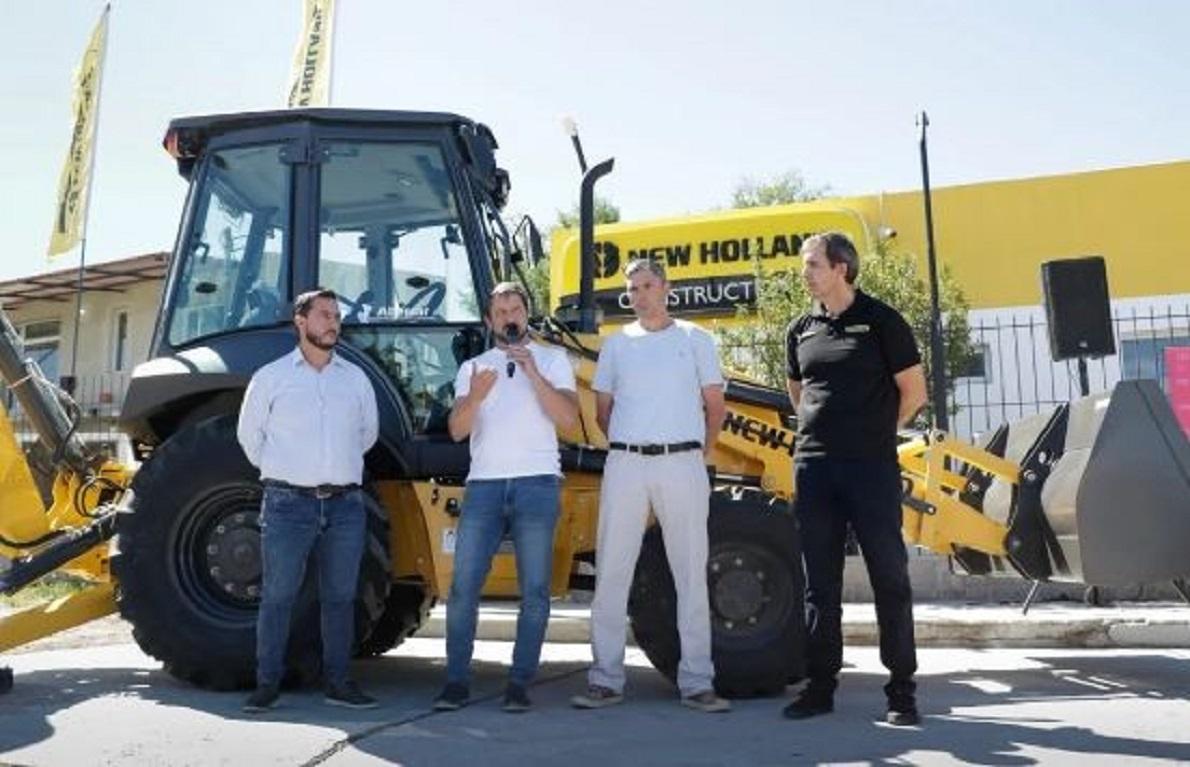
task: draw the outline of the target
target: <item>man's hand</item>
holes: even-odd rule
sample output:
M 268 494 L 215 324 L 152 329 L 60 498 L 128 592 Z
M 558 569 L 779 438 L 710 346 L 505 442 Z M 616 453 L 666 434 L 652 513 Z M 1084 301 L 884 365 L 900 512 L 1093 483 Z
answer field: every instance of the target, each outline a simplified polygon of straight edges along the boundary
M 507 356 L 533 381 L 542 378 L 532 354 L 526 346 L 517 346 L 510 346 L 505 349 Z
M 474 398 L 476 402 L 482 402 L 488 395 L 496 383 L 499 374 L 495 369 L 486 367 L 481 368 L 477 365 L 471 374 L 469 395 Z
M 500 373 L 492 368 L 473 365 L 467 394 L 456 399 L 448 420 L 448 427 L 452 438 L 457 442 L 469 437 L 477 411 L 494 386 Z

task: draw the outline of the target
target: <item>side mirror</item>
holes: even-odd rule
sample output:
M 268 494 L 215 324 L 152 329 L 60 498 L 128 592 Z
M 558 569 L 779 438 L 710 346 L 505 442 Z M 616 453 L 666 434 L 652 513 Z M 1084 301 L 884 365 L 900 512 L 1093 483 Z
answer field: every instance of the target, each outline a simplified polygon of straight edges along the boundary
M 528 262 L 531 268 L 537 266 L 545 257 L 541 234 L 534 221 L 527 215 L 521 219 L 512 236 L 512 251 L 509 256 L 513 263 Z M 524 239 L 522 248 L 522 232 Z

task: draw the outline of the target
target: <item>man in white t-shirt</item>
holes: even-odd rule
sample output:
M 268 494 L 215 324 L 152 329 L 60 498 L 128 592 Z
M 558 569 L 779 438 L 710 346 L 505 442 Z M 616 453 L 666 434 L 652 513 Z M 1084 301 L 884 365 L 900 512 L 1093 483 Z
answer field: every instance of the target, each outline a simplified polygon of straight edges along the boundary
M 707 527 L 710 487 L 704 457 L 713 447 L 725 417 L 724 384 L 713 338 L 695 324 L 670 318 L 667 308 L 669 286 L 661 263 L 639 258 L 626 267 L 628 297 L 638 319 L 604 341 L 592 386 L 597 394 L 597 418 L 610 443 L 602 484 L 596 555 L 596 590 L 590 613 L 594 663 L 589 673 L 587 693 L 571 699 L 576 708 L 599 708 L 623 701 L 626 614 L 628 597 L 650 508 L 660 524 L 676 590 L 681 652 L 677 681 L 683 705 L 706 712 L 728 711 L 731 705 L 715 694 L 706 570 L 708 553 Z
M 508 712 L 524 712 L 531 707 L 526 691 L 536 672 L 550 610 L 550 586 L 554 533 L 559 508 L 560 462 L 556 429 L 568 429 L 578 421 L 578 404 L 574 374 L 566 352 L 527 340 L 528 296 L 520 284 L 502 283 L 494 287 L 485 321 L 497 341 L 497 346 L 461 365 L 455 384 L 456 401 L 449 420 L 450 435 L 457 441 L 470 437 L 471 462 L 455 543 L 453 578 L 447 605 L 447 683 L 433 705 L 436 710 L 455 710 L 468 703 L 470 668 L 480 595 L 494 555 L 507 529 L 512 534 L 521 599 L 513 657 L 503 707 Z

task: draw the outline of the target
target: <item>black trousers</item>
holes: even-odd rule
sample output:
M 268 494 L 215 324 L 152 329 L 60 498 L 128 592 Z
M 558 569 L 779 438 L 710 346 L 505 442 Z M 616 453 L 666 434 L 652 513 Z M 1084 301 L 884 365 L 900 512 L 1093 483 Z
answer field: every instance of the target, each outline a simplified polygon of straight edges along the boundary
M 835 459 L 823 457 L 798 460 L 795 466 L 795 511 L 800 527 L 806 578 L 807 664 L 809 679 L 833 689 L 842 664 L 841 604 L 847 524 L 851 525 L 859 544 L 874 594 L 879 629 L 881 661 L 892 675 L 886 693 L 914 692 L 913 675 L 917 669 L 910 583 L 906 549 L 901 530 L 902 523 L 900 473 L 896 461 Z

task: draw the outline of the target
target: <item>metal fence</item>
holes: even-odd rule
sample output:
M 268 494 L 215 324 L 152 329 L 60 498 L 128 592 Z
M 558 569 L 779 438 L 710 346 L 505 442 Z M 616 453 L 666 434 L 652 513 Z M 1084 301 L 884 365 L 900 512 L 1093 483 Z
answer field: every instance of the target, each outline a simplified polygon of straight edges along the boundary
M 971 323 L 971 340 L 976 354 L 967 370 L 950 375 L 951 390 L 948 396 L 952 414 L 952 430 L 967 438 L 996 428 L 999 424 L 1019 420 L 1081 396 L 1077 360 L 1054 362 L 1051 357 L 1048 330 L 1044 315 L 1039 309 L 1022 311 L 1012 316 L 975 317 Z M 1190 347 L 1190 305 L 1180 307 L 1116 309 L 1112 316 L 1116 354 L 1086 361 L 1090 392 L 1109 390 L 1121 379 L 1155 379 L 1167 392 L 1166 348 Z
M 120 410 L 129 382 L 129 372 L 110 372 L 88 376 L 79 376 L 76 380 L 71 395 L 80 408 L 79 421 L 76 431 L 89 446 L 114 458 L 128 458 L 127 438 L 120 432 L 118 425 Z M 37 436 L 27 416 L 11 392 L 6 390 L 3 401 L 18 442 L 28 451 L 37 442 Z
M 1054 362 L 1051 357 L 1047 324 L 1043 309 L 1037 307 L 1011 311 L 975 311 L 970 318 L 970 338 L 975 355 L 964 370 L 948 372 L 948 399 L 951 432 L 972 439 L 1005 423 L 1025 418 L 1081 396 L 1077 361 Z M 1166 389 L 1165 348 L 1190 347 L 1190 304 L 1158 308 L 1121 307 L 1112 312 L 1116 354 L 1086 361 L 1091 392 L 1108 390 L 1122 379 L 1152 378 Z M 783 344 L 753 346 L 725 345 L 721 350 L 729 364 L 745 369 L 761 360 L 784 354 Z

